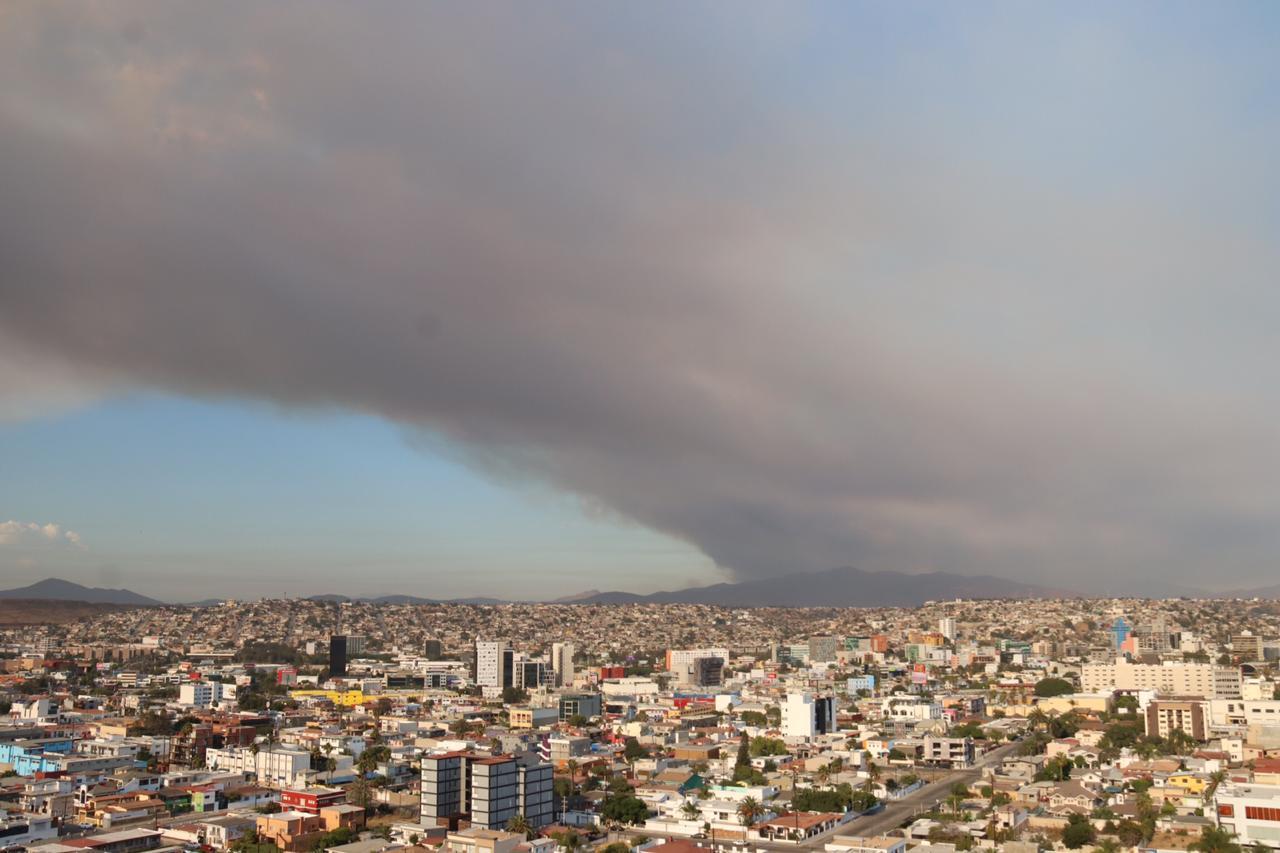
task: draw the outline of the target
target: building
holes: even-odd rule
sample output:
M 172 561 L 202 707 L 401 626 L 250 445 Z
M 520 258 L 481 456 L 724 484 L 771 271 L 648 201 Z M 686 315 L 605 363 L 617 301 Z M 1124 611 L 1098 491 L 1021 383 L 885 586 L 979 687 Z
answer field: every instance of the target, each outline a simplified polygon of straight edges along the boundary
M 219 749 L 210 748 L 205 751 L 205 759 L 208 769 L 243 774 L 254 774 L 259 783 L 283 787 L 298 784 L 305 784 L 311 769 L 311 755 L 309 751 L 292 746 L 276 745 L 259 749 L 256 753 L 251 747 L 227 747 Z
M 443 657 L 443 647 L 441 641 L 437 639 L 427 639 L 424 644 L 424 656 L 429 661 L 440 661 Z
M 519 811 L 519 790 L 517 766 L 515 760 L 507 755 L 488 758 L 480 758 L 470 761 L 470 806 L 469 810 L 471 825 L 489 829 L 502 829 Z
M 939 620 L 938 632 L 948 641 L 955 641 L 957 632 L 956 620 L 951 617 L 944 617 Z
M 209 708 L 222 701 L 224 693 L 222 683 L 218 681 L 206 681 L 202 680 L 186 682 L 180 685 L 178 703 L 184 707 L 197 708 Z
M 329 677 L 345 677 L 347 673 L 347 638 L 343 635 L 331 635 L 329 642 Z
M 293 810 L 319 816 L 321 808 L 343 804 L 346 800 L 346 793 L 343 789 L 323 787 L 313 787 L 302 789 L 287 789 L 281 792 L 280 803 L 283 810 Z
M 1261 637 L 1246 631 L 1240 634 L 1231 635 L 1230 643 L 1233 654 L 1236 658 L 1247 661 L 1263 660 L 1263 649 Z
M 833 697 L 814 697 L 806 693 L 792 693 L 787 696 L 782 708 L 782 729 L 785 737 L 794 738 L 811 738 L 834 730 L 835 712 Z
M 519 845 L 526 840 L 522 834 L 475 827 L 471 827 L 464 830 L 448 833 L 442 853 L 514 853 Z
M 573 685 L 574 677 L 574 659 L 575 649 L 573 643 L 559 642 L 552 645 L 551 661 L 557 687 Z
M 1214 797 L 1216 819 L 1219 826 L 1235 834 L 1234 842 L 1244 847 L 1259 843 L 1275 849 L 1280 849 L 1280 786 L 1252 784 L 1226 784 L 1218 787 Z
M 1082 693 L 1153 691 L 1166 696 L 1193 696 L 1205 698 L 1240 698 L 1242 679 L 1240 668 L 1201 663 L 1166 661 L 1160 664 L 1133 663 L 1123 658 L 1109 663 L 1086 663 L 1081 669 Z
M 700 673 L 705 672 L 706 664 L 696 664 L 699 659 L 718 658 L 722 661 L 722 665 L 730 659 L 729 650 L 722 648 L 713 649 L 669 649 L 666 654 L 665 666 L 666 670 L 674 674 L 676 681 L 682 684 L 696 684 Z
M 602 702 L 600 694 L 565 694 L 560 697 L 559 708 L 559 718 L 561 722 L 566 722 L 576 716 L 580 716 L 587 719 L 602 716 Z
M 503 689 L 514 684 L 515 680 L 514 665 L 514 651 L 506 641 L 488 641 L 477 639 L 475 643 L 475 661 L 474 666 L 475 682 L 478 686 Z
M 559 721 L 559 708 L 539 708 L 511 707 L 509 711 L 509 727 L 513 730 L 526 730 L 551 726 Z
M 1166 738 L 1174 731 L 1180 731 L 1198 741 L 1204 741 L 1207 737 L 1207 702 L 1193 699 L 1171 699 L 1152 701 L 1148 703 L 1145 714 L 1146 734 Z
M 923 739 L 923 759 L 926 763 L 954 768 L 963 768 L 971 766 L 975 759 L 974 741 L 970 738 L 941 737 L 929 735 Z
M 531 826 L 539 827 L 552 824 L 552 766 L 532 759 L 517 759 L 511 755 L 490 756 L 467 753 L 449 753 L 424 756 L 422 760 L 421 793 L 421 823 L 427 826 L 456 826 L 459 819 L 466 817 L 474 827 L 499 830 L 518 813 L 523 814 Z

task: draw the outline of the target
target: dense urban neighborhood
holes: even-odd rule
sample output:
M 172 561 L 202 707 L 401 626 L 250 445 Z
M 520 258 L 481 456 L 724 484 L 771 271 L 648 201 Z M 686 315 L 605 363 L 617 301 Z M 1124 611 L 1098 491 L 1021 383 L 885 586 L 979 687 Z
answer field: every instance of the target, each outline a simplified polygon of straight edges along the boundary
M 1280 848 L 1280 606 L 1269 600 L 954 600 L 914 608 L 736 609 L 705 605 L 429 604 L 293 599 L 114 608 L 64 621 L 4 628 L 0 742 L 1 850 L 140 852 L 155 850 L 372 852 L 417 848 L 455 853 L 822 850 L 831 853 L 950 853 L 969 849 L 1231 850 Z

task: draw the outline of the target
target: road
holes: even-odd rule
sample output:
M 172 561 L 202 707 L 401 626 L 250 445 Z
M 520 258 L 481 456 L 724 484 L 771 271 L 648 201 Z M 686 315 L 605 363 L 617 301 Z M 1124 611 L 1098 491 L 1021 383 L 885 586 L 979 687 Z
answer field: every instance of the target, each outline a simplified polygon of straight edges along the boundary
M 897 828 L 914 815 L 928 811 L 947 797 L 955 783 L 961 782 L 968 786 L 978 780 L 986 770 L 997 764 L 1017 749 L 1019 742 L 1011 742 L 982 756 L 973 767 L 951 772 L 928 784 L 900 800 L 891 801 L 879 812 L 856 819 L 838 830 L 836 834 L 869 837 L 883 834 Z

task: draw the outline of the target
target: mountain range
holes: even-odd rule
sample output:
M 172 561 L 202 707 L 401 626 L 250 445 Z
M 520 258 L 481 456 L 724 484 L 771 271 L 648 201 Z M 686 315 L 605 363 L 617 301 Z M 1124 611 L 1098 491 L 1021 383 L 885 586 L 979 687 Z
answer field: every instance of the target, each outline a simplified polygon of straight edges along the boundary
M 735 607 L 913 607 L 930 600 L 1098 597 L 1215 597 L 1213 593 L 1157 579 L 1120 581 L 1090 592 L 1044 586 L 987 575 L 963 575 L 941 572 L 910 574 L 891 572 L 868 572 L 846 567 L 817 572 L 794 573 L 774 578 L 717 584 L 648 594 L 591 590 L 555 599 L 548 603 L 597 604 L 664 603 L 708 604 Z M 80 602 L 133 606 L 162 606 L 166 603 L 128 590 L 90 587 L 51 577 L 25 587 L 0 591 L 0 599 Z M 366 597 L 326 594 L 311 596 L 309 600 L 334 602 L 355 601 L 379 604 L 452 604 L 495 605 L 513 602 L 489 597 L 438 599 L 401 594 Z M 1216 594 L 1239 598 L 1280 598 L 1280 586 L 1272 586 Z M 217 599 L 186 603 L 190 606 L 208 606 L 219 603 Z
M 58 578 L 49 578 L 24 587 L 0 591 L 0 599 L 54 600 L 83 602 L 101 604 L 114 604 L 138 606 L 159 606 L 165 603 L 125 589 L 117 589 L 88 587 Z

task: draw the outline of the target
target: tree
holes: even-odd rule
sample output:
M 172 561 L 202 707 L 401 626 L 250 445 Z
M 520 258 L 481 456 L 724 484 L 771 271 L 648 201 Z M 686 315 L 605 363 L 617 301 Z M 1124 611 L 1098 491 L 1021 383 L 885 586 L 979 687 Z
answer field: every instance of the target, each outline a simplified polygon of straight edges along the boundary
M 523 834 L 527 840 L 532 838 L 534 829 L 523 813 L 517 813 L 506 823 L 506 830 L 509 832 Z
M 554 833 L 551 835 L 563 849 L 569 853 L 574 853 L 581 848 L 583 843 L 581 838 L 576 831 L 570 830 Z
M 764 812 L 764 808 L 760 802 L 753 797 L 748 796 L 743 799 L 739 805 L 738 810 L 738 814 L 741 822 L 744 827 L 751 827 L 756 821 Z
M 1140 845 L 1144 840 L 1144 833 L 1142 827 L 1136 822 L 1130 819 L 1126 819 L 1121 821 L 1118 825 L 1115 833 L 1123 846 L 1128 847 L 1134 847 Z
M 362 778 L 358 778 L 347 787 L 347 800 L 352 804 L 368 809 L 373 799 L 373 795 L 371 787 L 368 781 Z
M 1226 830 L 1219 827 L 1203 827 L 1200 838 L 1188 846 L 1188 850 L 1200 851 L 1200 853 L 1241 853 L 1241 846 L 1233 840 L 1232 834 Z
M 681 807 L 681 814 L 688 820 L 695 820 L 701 816 L 701 810 L 697 803 L 691 800 L 686 800 Z
M 625 760 L 631 762 L 648 757 L 649 753 L 634 737 L 628 737 L 625 743 L 623 754 Z
M 1096 839 L 1096 833 L 1091 822 L 1083 815 L 1074 814 L 1068 817 L 1068 826 L 1063 830 L 1062 840 L 1064 845 L 1069 849 L 1078 849 L 1088 844 L 1092 844 Z
M 629 824 L 641 824 L 649 817 L 649 811 L 647 805 L 640 799 L 632 795 L 624 795 L 607 798 L 601 809 L 601 815 L 607 819 L 615 822 Z

